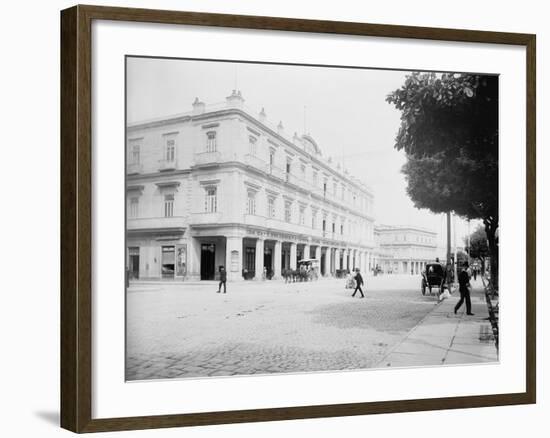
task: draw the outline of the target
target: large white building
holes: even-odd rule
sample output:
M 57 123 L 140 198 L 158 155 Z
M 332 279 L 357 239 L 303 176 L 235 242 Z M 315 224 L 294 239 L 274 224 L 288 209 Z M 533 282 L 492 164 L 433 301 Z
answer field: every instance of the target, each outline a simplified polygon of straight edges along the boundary
M 196 98 L 191 112 L 127 125 L 127 264 L 131 278 L 197 280 L 217 279 L 220 265 L 226 266 L 229 281 L 242 279 L 245 270 L 248 277 L 260 277 L 264 267 L 277 278 L 285 268 L 295 269 L 298 260 L 304 258 L 319 258 L 321 275 L 333 275 L 337 269 L 359 268 L 368 272 L 373 264 L 372 256 L 374 245 L 373 193 L 368 187 L 322 156 L 320 148 L 310 135 L 287 136 L 281 122 L 276 126 L 269 123 L 264 109 L 255 114 L 245 108 L 241 92 L 234 90 L 223 105 L 208 106 Z
M 438 241 L 436 232 L 419 227 L 407 226 L 398 226 L 380 225 L 375 228 L 376 240 L 379 246 L 378 256 L 379 260 L 378 265 L 385 273 L 404 274 L 416 275 L 421 273 L 427 263 L 433 263 L 438 256 L 437 247 Z

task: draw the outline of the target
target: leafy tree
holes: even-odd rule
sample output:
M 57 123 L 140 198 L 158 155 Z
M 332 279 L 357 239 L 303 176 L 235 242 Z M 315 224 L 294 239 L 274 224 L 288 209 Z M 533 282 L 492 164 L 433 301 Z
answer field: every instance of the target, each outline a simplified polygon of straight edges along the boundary
M 483 226 L 478 226 L 470 236 L 470 246 L 469 250 L 470 256 L 475 259 L 479 259 L 482 263 L 482 266 L 485 266 L 485 261 L 490 254 L 487 242 L 487 236 L 485 230 Z M 465 239 L 465 243 L 466 243 L 468 239 Z
M 396 138 L 395 149 L 405 151 L 407 161 L 402 170 L 407 180 L 407 192 L 417 208 L 426 208 L 436 213 L 454 212 L 459 215 L 471 219 L 481 219 L 484 224 L 488 242 L 495 285 L 498 285 L 498 243 L 497 239 L 498 219 L 498 77 L 464 74 L 442 74 L 414 72 L 407 77 L 403 86 L 389 95 L 386 100 L 401 111 L 401 124 Z

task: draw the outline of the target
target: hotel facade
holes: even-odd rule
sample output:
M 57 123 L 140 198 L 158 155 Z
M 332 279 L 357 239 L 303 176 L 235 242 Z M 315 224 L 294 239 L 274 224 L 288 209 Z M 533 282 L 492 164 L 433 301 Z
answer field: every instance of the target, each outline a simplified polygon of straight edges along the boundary
M 127 125 L 126 226 L 126 258 L 130 279 L 213 280 L 219 278 L 219 266 L 225 266 L 228 282 L 247 278 L 260 279 L 265 271 L 269 277 L 280 278 L 284 269 L 295 269 L 300 259 L 318 259 L 321 276 L 332 276 L 340 269 L 360 269 L 369 273 L 374 266 L 374 196 L 369 188 L 338 165 L 323 157 L 319 146 L 310 135 L 287 135 L 281 122 L 276 126 L 270 123 L 264 110 L 254 113 L 246 108 L 240 91 L 234 90 L 222 104 L 207 105 L 195 98 L 191 112 Z
M 437 246 L 438 233 L 423 228 L 408 226 L 400 226 L 378 225 L 375 229 L 376 240 L 379 246 L 379 266 L 384 273 L 403 274 L 415 275 L 420 274 L 427 264 L 434 262 L 438 255 Z

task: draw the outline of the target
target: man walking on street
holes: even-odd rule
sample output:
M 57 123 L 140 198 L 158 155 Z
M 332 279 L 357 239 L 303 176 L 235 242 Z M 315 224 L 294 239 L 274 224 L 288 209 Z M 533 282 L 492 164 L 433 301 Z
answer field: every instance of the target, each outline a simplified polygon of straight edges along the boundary
M 227 276 L 226 271 L 224 266 L 220 266 L 219 271 L 220 275 L 220 279 L 218 287 L 217 293 L 220 293 L 222 284 L 223 284 L 223 292 L 225 295 L 226 291 L 226 280 Z
M 475 315 L 471 312 L 471 308 L 470 289 L 471 288 L 470 281 L 470 277 L 467 271 L 468 267 L 468 262 L 465 262 L 460 273 L 458 274 L 459 290 L 461 297 L 454 309 L 454 313 L 456 314 L 459 308 L 460 308 L 464 301 L 466 301 L 466 307 L 467 315 Z
M 361 298 L 364 298 L 364 296 L 361 286 L 364 282 L 362 277 L 358 268 L 355 269 L 356 273 L 355 277 L 356 285 L 354 292 L 352 295 L 353 298 L 358 290 L 361 294 Z

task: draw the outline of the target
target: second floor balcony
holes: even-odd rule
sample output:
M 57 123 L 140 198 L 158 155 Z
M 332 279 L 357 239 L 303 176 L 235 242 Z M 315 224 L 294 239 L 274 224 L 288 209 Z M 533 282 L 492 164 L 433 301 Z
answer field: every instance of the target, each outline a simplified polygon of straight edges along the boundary
M 265 172 L 267 167 L 267 163 L 265 161 L 258 157 L 252 154 L 246 154 L 244 157 L 245 164 L 246 164 L 259 170 Z
M 284 170 L 274 165 L 268 164 L 266 166 L 266 173 L 277 179 L 283 180 L 285 179 L 285 175 Z
M 212 152 L 203 152 L 195 153 L 195 159 L 194 161 L 196 166 L 200 166 L 216 164 L 221 162 L 221 154 L 217 150 Z
M 201 212 L 199 213 L 193 213 L 191 216 L 191 225 L 209 225 L 218 224 L 222 222 L 222 212 Z
M 175 158 L 170 160 L 159 160 L 159 171 L 166 171 L 175 170 L 177 166 Z
M 127 166 L 127 174 L 129 175 L 133 175 L 142 173 L 143 169 L 142 168 L 142 164 L 140 163 L 128 163 Z
M 158 217 L 141 217 L 137 218 L 127 217 L 127 230 L 129 231 L 140 230 L 174 228 L 181 227 L 185 227 L 185 218 L 179 216 L 165 217 L 160 216 Z

